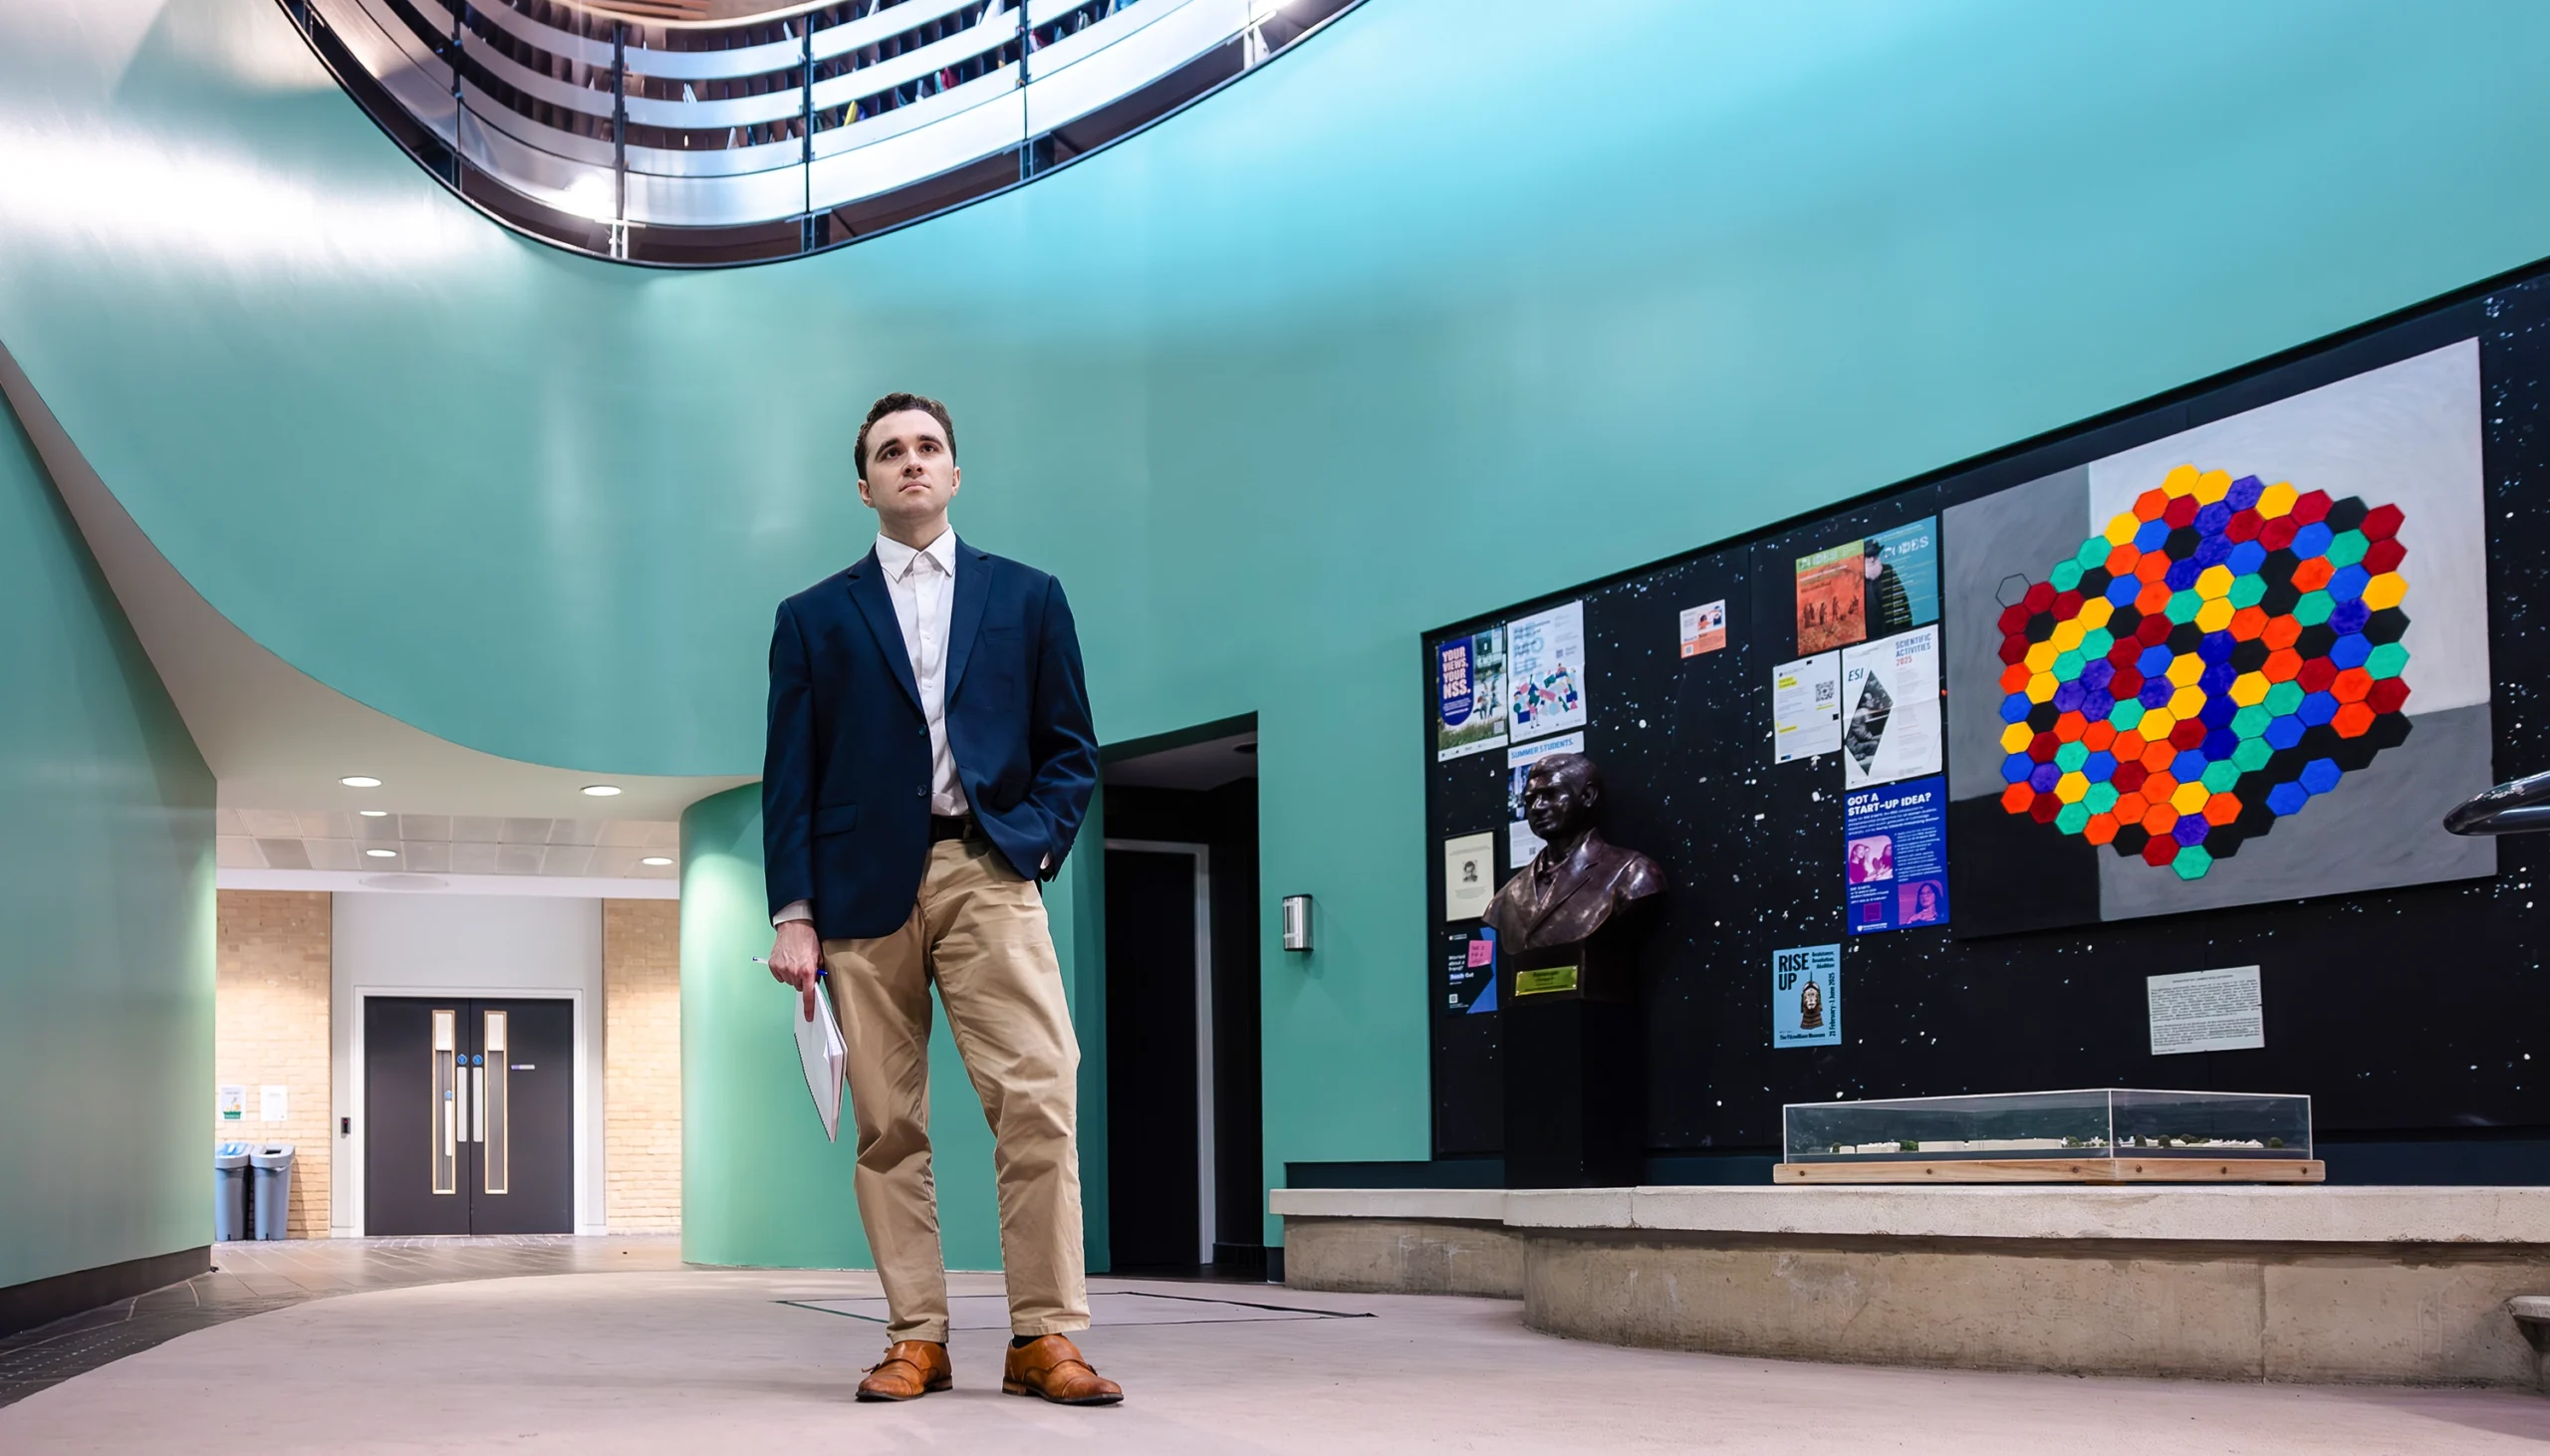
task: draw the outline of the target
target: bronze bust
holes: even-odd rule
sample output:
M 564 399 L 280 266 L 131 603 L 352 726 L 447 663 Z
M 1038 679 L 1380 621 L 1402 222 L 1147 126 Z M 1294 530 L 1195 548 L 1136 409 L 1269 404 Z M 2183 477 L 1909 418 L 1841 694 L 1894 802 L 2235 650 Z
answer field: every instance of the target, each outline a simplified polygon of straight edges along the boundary
M 1525 818 L 1545 847 L 1498 890 L 1485 916 L 1504 952 L 1521 952 L 1588 939 L 1633 902 L 1656 895 L 1666 887 L 1662 869 L 1647 855 L 1611 845 L 1594 828 L 1604 789 L 1598 768 L 1583 755 L 1560 754 L 1536 762 L 1527 773 L 1524 796 Z

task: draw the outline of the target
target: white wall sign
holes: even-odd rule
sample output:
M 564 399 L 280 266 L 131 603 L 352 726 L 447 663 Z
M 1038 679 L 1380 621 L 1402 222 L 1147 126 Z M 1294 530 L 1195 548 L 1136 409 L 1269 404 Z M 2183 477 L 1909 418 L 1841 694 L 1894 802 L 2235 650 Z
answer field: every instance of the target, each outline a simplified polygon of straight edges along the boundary
M 260 1112 L 262 1121 L 270 1123 L 288 1120 L 288 1088 L 284 1085 L 262 1085 L 260 1089 Z
M 2260 967 L 2251 966 L 2147 977 L 2151 1053 L 2155 1056 L 2264 1048 Z

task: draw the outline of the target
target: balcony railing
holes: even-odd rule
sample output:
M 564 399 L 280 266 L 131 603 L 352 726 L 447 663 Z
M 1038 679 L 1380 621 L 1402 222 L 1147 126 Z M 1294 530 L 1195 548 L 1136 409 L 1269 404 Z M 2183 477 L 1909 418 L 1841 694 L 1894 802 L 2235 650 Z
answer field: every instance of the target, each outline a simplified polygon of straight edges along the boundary
M 517 230 L 594 255 L 662 266 L 712 266 L 766 260 L 838 246 L 1021 183 L 1129 133 L 1242 75 L 1359 0 L 853 0 L 770 6 L 745 18 L 708 20 L 705 0 L 623 0 L 607 5 L 530 0 L 282 0 L 283 7 L 347 90 L 422 164 L 476 206 Z

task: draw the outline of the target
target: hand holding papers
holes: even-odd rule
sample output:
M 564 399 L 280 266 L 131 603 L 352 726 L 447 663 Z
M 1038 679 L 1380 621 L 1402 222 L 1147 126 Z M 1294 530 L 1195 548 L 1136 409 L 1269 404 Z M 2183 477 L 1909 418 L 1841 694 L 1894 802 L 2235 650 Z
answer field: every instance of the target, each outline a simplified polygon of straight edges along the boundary
M 828 1140 L 836 1142 L 845 1077 L 846 1045 L 828 998 L 810 996 L 803 1000 L 792 998 L 790 1012 L 803 1071 Z
M 805 1078 L 828 1140 L 836 1142 L 847 1060 L 846 1043 L 827 997 L 822 996 L 811 986 L 793 1003 L 791 1020 Z M 767 965 L 765 958 L 753 957 L 754 963 Z

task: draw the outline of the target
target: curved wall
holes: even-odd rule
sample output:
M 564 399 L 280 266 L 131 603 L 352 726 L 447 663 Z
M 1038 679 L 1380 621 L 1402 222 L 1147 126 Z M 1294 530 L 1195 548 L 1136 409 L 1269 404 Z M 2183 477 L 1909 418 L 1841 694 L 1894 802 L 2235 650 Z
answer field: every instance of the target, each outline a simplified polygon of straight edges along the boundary
M 0 1122 L 0 1332 L 79 1309 L 68 1291 L 33 1315 L 34 1299 L 10 1286 L 202 1248 L 210 1242 L 214 976 L 213 782 L 12 409 L 0 402 L 0 1085 L 17 1113 Z M 116 1296 L 201 1271 L 195 1264 L 115 1287 Z
M 2530 74 L 2550 13 L 2531 4 L 1763 5 L 1625 0 L 1568 14 L 1521 0 L 1377 0 L 1205 106 L 1019 191 L 839 253 L 776 267 L 668 277 L 566 256 L 499 233 L 419 176 L 311 64 L 268 0 L 92 0 L 80 25 L 1 19 L 0 338 L 152 541 L 216 607 L 299 668 L 429 731 L 506 756 L 620 772 L 752 772 L 769 605 L 865 548 L 842 462 L 859 405 L 889 386 L 927 389 L 955 403 L 968 484 L 957 517 L 971 539 L 1055 570 L 1072 587 L 1107 740 L 1254 711 L 1262 733 L 1264 891 L 1320 896 L 1321 952 L 1266 960 L 1266 1160 L 1424 1156 L 1422 866 L 1412 709 L 1420 628 L 1801 512 L 2293 345 L 2550 253 L 2550 97 Z

